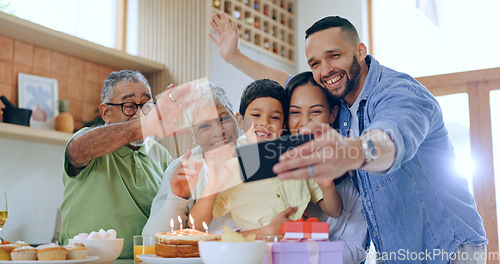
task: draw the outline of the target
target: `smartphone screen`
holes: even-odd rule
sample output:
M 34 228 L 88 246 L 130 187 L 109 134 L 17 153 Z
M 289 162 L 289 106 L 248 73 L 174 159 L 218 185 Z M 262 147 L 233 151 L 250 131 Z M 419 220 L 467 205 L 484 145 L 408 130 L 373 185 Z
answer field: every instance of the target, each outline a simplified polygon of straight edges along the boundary
M 280 155 L 293 148 L 314 139 L 314 134 L 302 135 L 304 134 L 295 134 L 293 135 L 284 135 L 274 140 L 241 146 L 236 149 L 237 153 L 243 182 L 249 182 L 268 178 L 277 176 L 272 170 L 274 164 L 278 163 Z

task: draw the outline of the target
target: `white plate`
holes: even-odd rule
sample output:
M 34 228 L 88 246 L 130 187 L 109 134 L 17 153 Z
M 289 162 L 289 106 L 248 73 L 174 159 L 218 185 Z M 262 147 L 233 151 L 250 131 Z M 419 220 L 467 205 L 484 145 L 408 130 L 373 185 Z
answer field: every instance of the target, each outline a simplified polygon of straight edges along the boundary
M 157 257 L 156 255 L 152 254 L 141 254 L 136 256 L 141 260 L 146 263 L 153 264 L 203 264 L 201 258 L 165 258 Z
M 19 264 L 74 264 L 91 262 L 96 260 L 100 258 L 99 256 L 87 256 L 87 259 L 77 260 L 61 260 L 41 261 L 36 260 L 24 261 L 14 261 L 10 260 L 6 261 L 0 261 L 0 264 L 14 264 L 12 263 Z

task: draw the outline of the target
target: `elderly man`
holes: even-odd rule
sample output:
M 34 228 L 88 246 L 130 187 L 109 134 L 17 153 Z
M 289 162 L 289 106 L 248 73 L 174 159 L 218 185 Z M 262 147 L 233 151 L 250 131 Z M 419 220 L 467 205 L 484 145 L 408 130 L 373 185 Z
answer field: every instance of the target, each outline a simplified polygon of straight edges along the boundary
M 189 92 L 188 86 L 168 90 L 166 96 L 161 96 L 155 106 L 148 82 L 141 73 L 127 70 L 112 72 L 104 82 L 102 94 L 102 103 L 99 108 L 100 114 L 107 125 L 94 128 L 83 128 L 72 137 L 66 146 L 63 179 L 65 188 L 61 212 L 62 216 L 61 243 L 66 244 L 69 238 L 84 232 L 112 229 L 117 230 L 117 236 L 125 239 L 124 246 L 120 258 L 133 258 L 133 235 L 139 235 L 149 216 L 151 203 L 161 182 L 161 176 L 172 159 L 167 150 L 155 141 L 147 138 L 152 135 L 167 136 L 178 130 L 174 119 L 193 101 L 183 102 Z

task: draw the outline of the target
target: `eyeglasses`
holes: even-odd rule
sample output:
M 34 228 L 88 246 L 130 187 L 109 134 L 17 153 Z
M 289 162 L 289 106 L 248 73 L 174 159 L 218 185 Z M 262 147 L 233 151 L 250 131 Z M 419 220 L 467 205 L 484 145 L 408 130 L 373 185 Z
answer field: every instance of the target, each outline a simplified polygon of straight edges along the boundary
M 126 102 L 124 103 L 106 103 L 106 105 L 115 106 L 121 106 L 122 113 L 126 116 L 134 116 L 137 111 L 138 107 L 140 107 L 143 114 L 145 115 L 149 114 L 154 107 L 155 103 L 153 102 L 148 102 L 140 104 L 137 104 L 133 102 Z

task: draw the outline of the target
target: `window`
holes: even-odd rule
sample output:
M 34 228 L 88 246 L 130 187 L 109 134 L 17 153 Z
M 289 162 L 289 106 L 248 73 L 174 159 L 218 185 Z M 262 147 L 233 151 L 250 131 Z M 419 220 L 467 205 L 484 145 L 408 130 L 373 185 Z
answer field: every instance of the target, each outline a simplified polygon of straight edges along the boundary
M 500 8 L 500 0 L 479 0 L 473 2 L 461 0 L 370 0 L 372 8 L 372 46 L 373 54 L 383 65 L 409 74 L 416 77 L 491 68 L 500 66 L 500 52 L 492 51 L 488 46 L 500 42 L 500 34 L 495 34 L 493 29 L 500 28 L 500 17 L 497 13 Z
M 115 48 L 116 14 L 116 0 L 46 0 L 42 1 L 38 0 L 0 0 L 0 10 L 5 12 L 58 31 L 62 32 L 111 48 Z
M 459 174 L 466 178 L 468 180 L 469 188 L 473 192 L 472 183 L 472 178 L 474 171 L 475 164 L 471 154 L 470 141 L 469 103 L 468 102 L 469 99 L 467 93 L 460 93 L 458 94 L 453 94 L 436 97 L 442 109 L 444 121 L 449 133 L 451 141 L 453 145 L 456 157 L 455 167 Z
M 491 121 L 492 135 L 493 146 L 492 144 L 493 150 L 494 176 L 495 180 L 495 189 L 497 209 L 497 219 L 500 219 L 500 211 L 498 207 L 500 206 L 500 105 L 494 102 L 499 102 L 500 98 L 500 90 L 494 90 L 490 92 Z M 498 229 L 500 233 L 500 231 L 500 220 Z

